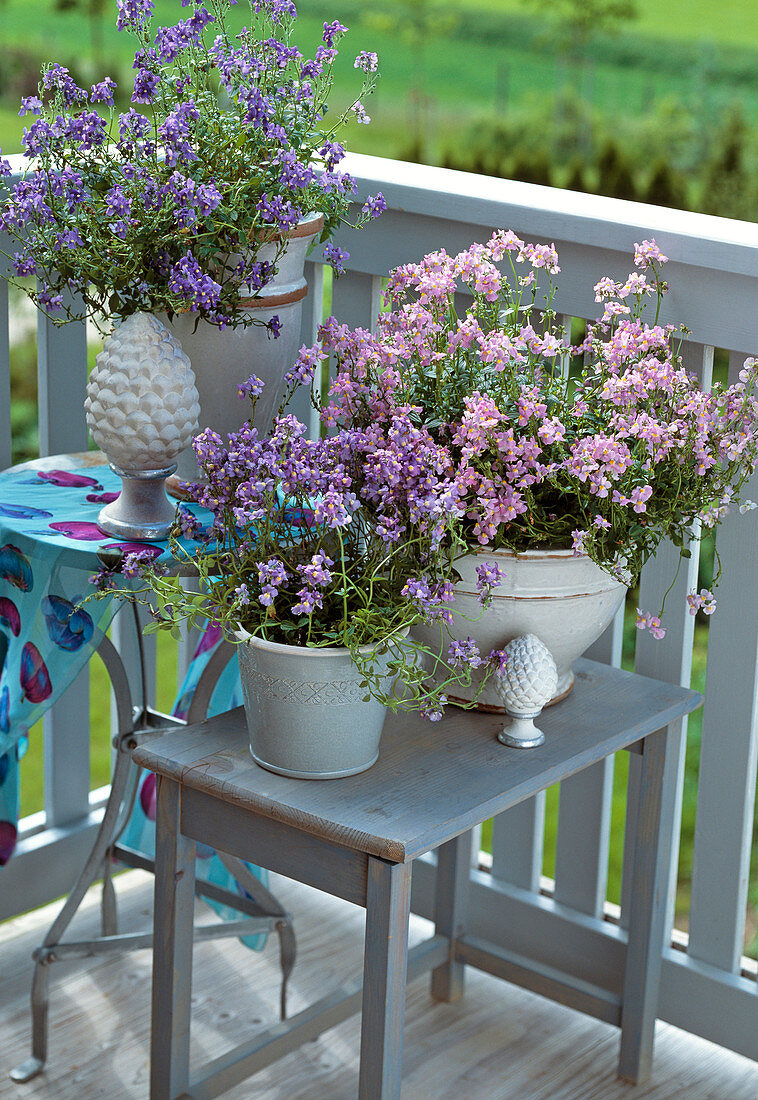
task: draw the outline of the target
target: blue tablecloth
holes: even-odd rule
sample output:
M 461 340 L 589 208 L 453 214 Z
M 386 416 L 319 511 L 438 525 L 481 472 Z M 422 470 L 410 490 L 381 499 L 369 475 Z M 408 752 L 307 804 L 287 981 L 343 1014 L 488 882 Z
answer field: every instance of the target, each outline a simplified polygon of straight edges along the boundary
M 116 600 L 93 601 L 72 614 L 73 607 L 89 589 L 89 577 L 99 567 L 98 551 L 153 549 L 156 555 L 171 561 L 166 542 L 131 543 L 109 536 L 97 526 L 98 512 L 120 491 L 120 479 L 106 466 L 51 469 L 26 465 L 0 472 L 0 867 L 11 858 L 16 845 L 19 809 L 19 764 L 27 748 L 29 730 L 70 685 L 94 653 L 117 608 Z M 150 854 L 154 849 L 154 776 L 142 776 L 137 803 L 124 838 L 126 843 Z M 217 627 L 206 630 L 178 693 L 174 713 L 181 717 L 200 675 L 221 637 Z M 213 715 L 242 703 L 236 660 L 228 665 L 215 690 L 209 713 Z M 197 874 L 234 891 L 243 892 L 210 850 L 200 850 Z M 210 514 L 198 506 L 185 505 L 203 525 L 210 521 Z M 252 937 L 249 946 L 259 946 L 266 937 Z M 182 539 L 185 549 L 192 551 L 192 540 Z

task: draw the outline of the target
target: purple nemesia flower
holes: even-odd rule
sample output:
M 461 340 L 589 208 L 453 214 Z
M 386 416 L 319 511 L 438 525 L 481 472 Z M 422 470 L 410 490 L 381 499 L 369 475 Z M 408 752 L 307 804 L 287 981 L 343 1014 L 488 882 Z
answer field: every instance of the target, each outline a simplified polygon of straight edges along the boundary
M 316 370 L 321 363 L 322 355 L 319 345 L 308 347 L 304 344 L 300 349 L 297 360 L 293 366 L 285 375 L 285 381 L 289 383 L 296 382 L 305 385 L 310 385 L 313 379 Z
M 240 604 L 245 605 L 249 605 L 250 601 L 250 596 L 247 584 L 243 582 L 239 586 L 235 587 L 234 592 Z
M 117 0 L 118 15 L 117 20 L 117 27 L 119 31 L 130 28 L 139 29 L 151 18 L 154 6 L 152 0 Z
M 365 109 L 364 105 L 359 101 L 358 101 L 352 105 L 350 109 L 353 113 L 358 123 L 366 125 L 370 123 L 371 119 Z
M 448 646 L 448 659 L 453 667 L 461 668 L 467 665 L 472 669 L 476 669 L 484 663 L 475 640 L 469 636 L 466 640 L 456 639 Z
M 88 581 L 91 585 L 100 591 L 106 591 L 117 586 L 113 570 L 102 565 L 95 574 L 89 576 Z
M 106 77 L 101 81 L 91 86 L 90 95 L 91 102 L 102 102 L 113 107 L 114 103 L 113 94 L 117 87 L 116 83 L 110 78 Z
M 487 661 L 493 665 L 496 670 L 502 673 L 505 669 L 508 660 L 508 656 L 505 649 L 492 649 L 487 656 Z
M 324 23 L 322 40 L 329 49 L 333 48 L 335 39 L 339 36 L 346 32 L 348 28 L 336 20 L 331 23 Z
M 246 380 L 238 385 L 238 396 L 242 399 L 248 396 L 255 397 L 259 396 L 263 392 L 264 386 L 263 381 L 255 375 L 252 375 Z
M 440 695 L 437 703 L 429 704 L 421 707 L 420 711 L 421 717 L 430 722 L 439 722 L 444 716 L 444 708 L 448 700 L 445 694 Z
M 153 555 L 149 550 L 143 551 L 136 551 L 126 554 L 123 559 L 121 565 L 121 572 L 124 577 L 131 579 L 141 577 L 143 569 L 145 565 L 149 565 L 152 561 Z
M 187 508 L 179 506 L 176 517 L 176 522 L 183 537 L 193 540 L 197 540 L 203 531 L 202 525 L 196 516 Z
M 303 587 L 298 592 L 298 602 L 291 607 L 291 614 L 298 616 L 303 615 L 310 616 L 314 610 L 323 608 L 323 602 L 322 597 L 318 593 L 307 587 Z
M 387 204 L 382 193 L 378 192 L 376 196 L 369 196 L 361 209 L 364 216 L 374 219 L 380 216 L 387 208 Z
M 345 264 L 350 258 L 350 253 L 336 245 L 328 244 L 324 249 L 323 255 L 326 262 L 330 264 L 336 276 L 341 275 L 345 273 Z
M 40 116 L 42 110 L 42 100 L 36 96 L 28 96 L 21 99 L 21 105 L 18 113 L 20 117 L 30 113 Z
M 366 73 L 373 73 L 377 71 L 378 67 L 378 57 L 375 52 L 361 51 L 356 57 L 354 63 L 354 68 L 359 69 Z
M 135 103 L 150 104 L 155 100 L 158 86 L 160 82 L 160 77 L 155 73 L 147 69 L 140 68 L 135 76 L 131 101 Z

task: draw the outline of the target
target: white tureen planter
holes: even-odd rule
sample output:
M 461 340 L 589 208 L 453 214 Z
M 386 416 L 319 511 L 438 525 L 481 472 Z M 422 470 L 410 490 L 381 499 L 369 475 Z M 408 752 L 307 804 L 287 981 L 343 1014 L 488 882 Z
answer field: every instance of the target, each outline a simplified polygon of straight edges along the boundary
M 558 676 L 557 688 L 550 702 L 555 703 L 568 694 L 573 685 L 572 664 L 603 632 L 612 620 L 626 593 L 626 585 L 614 579 L 584 555 L 575 556 L 571 550 L 527 551 L 517 555 L 509 551 L 482 549 L 459 560 L 456 565 L 462 579 L 455 586 L 454 622 L 450 630 L 455 638 L 473 637 L 484 656 L 494 649 L 501 649 L 519 635 L 535 634 L 547 647 L 556 663 Z M 505 575 L 502 584 L 494 589 L 491 605 L 483 612 L 478 602 L 476 566 L 494 561 Z M 479 709 L 501 713 L 505 710 L 494 684 L 488 682 L 478 700 Z M 416 626 L 411 633 L 430 648 L 440 648 L 440 627 Z M 450 700 L 471 700 L 480 683 L 475 670 L 470 688 L 459 686 Z

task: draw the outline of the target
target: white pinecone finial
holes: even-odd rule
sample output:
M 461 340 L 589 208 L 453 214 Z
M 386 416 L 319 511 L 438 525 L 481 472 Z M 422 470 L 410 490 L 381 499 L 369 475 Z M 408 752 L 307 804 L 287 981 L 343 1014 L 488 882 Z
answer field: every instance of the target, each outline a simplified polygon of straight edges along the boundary
M 534 720 L 556 692 L 558 680 L 557 667 L 551 653 L 541 640 L 534 634 L 524 634 L 513 639 L 505 648 L 506 661 L 502 671 L 496 671 L 494 678 L 494 687 L 511 719 L 497 737 L 502 743 L 513 747 L 528 748 L 544 743 L 544 735 L 534 724 Z
M 164 469 L 174 463 L 177 456 L 190 442 L 197 429 L 199 410 L 198 392 L 189 359 L 173 336 L 154 315 L 146 313 L 134 313 L 118 324 L 105 342 L 89 378 L 85 403 L 87 424 L 96 444 L 119 469 L 127 471 L 144 471 Z

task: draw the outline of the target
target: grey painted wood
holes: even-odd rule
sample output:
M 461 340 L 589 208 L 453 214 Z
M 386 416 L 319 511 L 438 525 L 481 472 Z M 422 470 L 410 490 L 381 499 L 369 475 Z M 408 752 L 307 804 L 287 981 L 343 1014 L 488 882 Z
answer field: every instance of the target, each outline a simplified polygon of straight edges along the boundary
M 530 751 L 501 747 L 495 736 L 502 720 L 497 716 L 466 712 L 448 715 L 439 727 L 407 716 L 388 716 L 378 762 L 366 772 L 334 783 L 303 782 L 267 773 L 251 760 L 242 708 L 194 727 L 169 732 L 136 748 L 134 761 L 181 781 L 189 789 L 222 795 L 225 800 L 345 846 L 395 861 L 406 861 L 591 764 L 700 705 L 698 694 L 583 660 L 576 664 L 577 683 L 570 697 L 540 716 L 547 743 Z M 427 764 L 421 771 L 417 763 L 422 754 Z
M 247 807 L 219 801 L 217 791 L 214 797 L 205 792 L 185 787 L 182 807 L 182 828 L 185 834 L 222 851 L 263 866 L 362 906 L 366 905 L 367 858 L 361 852 L 336 844 L 331 846 L 297 828 L 278 822 L 272 824 L 266 817 L 250 813 Z
M 530 890 L 538 891 L 542 869 L 545 809 L 545 793 L 541 792 L 527 801 L 519 804 L 497 816 L 493 822 L 492 847 L 492 873 L 496 877 Z
M 22 832 L 12 858 L 2 869 L 2 888 L 0 892 L 0 921 L 45 904 L 52 899 L 61 897 L 69 891 L 92 849 L 103 815 L 101 806 L 90 811 L 86 816 L 54 829 L 48 828 L 42 819 L 43 814 L 33 815 L 32 828 L 27 835 Z M 24 822 L 29 825 L 28 817 Z
M 434 916 L 436 933 L 447 938 L 449 942 L 449 955 L 444 965 L 435 969 L 432 975 L 431 994 L 434 999 L 447 1002 L 457 1001 L 462 996 L 464 983 L 464 966 L 456 957 L 456 942 L 465 930 L 473 835 L 469 831 L 437 848 L 437 878 Z
M 402 1063 L 402 1047 L 410 902 L 411 864 L 399 865 L 370 857 L 368 871 L 367 910 L 361 1030 L 361 1056 L 358 1100 L 399 1100 Z
M 153 961 L 150 1100 L 176 1100 L 186 1092 L 189 1078 L 190 1011 L 194 906 L 195 845 L 179 831 L 180 793 L 179 785 L 161 776 L 157 788 L 155 888 Z
M 699 544 L 691 543 L 692 558 L 679 560 L 678 549 L 666 541 L 659 548 L 654 558 L 645 566 L 640 583 L 640 607 L 657 615 L 665 596 L 664 623 L 667 635 L 662 639 L 655 639 L 646 631 L 638 632 L 635 654 L 635 668 L 637 672 L 674 684 L 688 686 L 691 678 L 692 652 L 694 640 L 694 618 L 689 612 L 685 596 L 697 587 Z M 641 766 L 639 758 L 631 757 L 629 771 L 622 882 L 622 923 L 626 926 L 631 897 L 632 854 L 630 845 L 635 834 L 635 817 L 638 803 Z M 677 842 L 672 848 L 670 869 L 671 891 L 669 908 L 672 915 L 678 856 L 678 824 L 680 820 L 686 744 L 686 723 L 683 723 L 677 745 L 671 747 L 677 762 L 670 780 L 671 786 L 668 796 L 674 801 Z M 666 594 L 679 564 L 679 574 L 672 588 Z
M 10 465 L 12 458 L 10 366 L 10 350 L 8 325 L 9 317 L 8 284 L 0 277 L 0 471 Z M 0 233 L 0 250 L 7 253 L 10 243 L 6 234 Z M 4 273 L 8 270 L 8 261 L 0 254 L 0 271 Z
M 193 1100 L 209 1100 L 223 1092 L 342 1022 L 360 1010 L 363 990 L 363 977 L 358 977 L 345 982 L 332 992 L 311 1003 L 284 1023 L 278 1023 L 258 1034 L 253 1038 L 205 1065 L 201 1074 L 193 1078 L 190 1086 Z M 447 944 L 441 937 L 432 937 L 408 950 L 407 979 L 409 983 L 435 966 L 447 953 Z
M 589 983 L 584 982 L 568 974 L 540 964 L 479 939 L 467 935 L 457 944 L 457 957 L 464 963 L 540 994 L 608 1023 L 621 1026 L 621 1001 L 619 997 Z
M 609 757 L 595 765 L 563 781 L 560 789 L 554 887 L 555 900 L 582 912 L 601 917 L 606 898 L 614 765 L 613 758 Z M 613 621 L 600 638 L 584 653 L 587 658 L 617 667 L 621 665 L 624 619 L 623 603 Z
M 368 275 L 351 269 L 344 275 L 334 279 L 332 298 L 332 312 L 340 322 L 353 328 L 358 327 L 371 330 L 379 313 L 381 292 L 381 281 L 378 274 Z
M 495 880 L 485 872 L 472 872 L 470 892 L 467 938 L 483 940 L 526 962 L 522 972 L 515 971 L 511 980 L 537 992 L 545 992 L 541 972 L 563 973 L 572 987 L 582 988 L 582 982 L 620 998 L 626 946 L 626 933 L 615 923 L 586 916 L 556 903 L 552 898 L 534 894 Z M 663 958 L 658 1016 L 661 1020 L 758 1061 L 758 1003 L 755 981 L 724 972 L 692 959 L 683 951 L 667 949 Z M 435 867 L 424 857 L 414 863 L 412 911 L 431 921 L 434 917 Z
M 669 870 L 670 850 L 675 808 L 664 783 L 665 770 L 676 771 L 678 760 L 669 753 L 669 738 L 675 751 L 678 731 L 673 729 L 658 732 L 645 740 L 635 841 L 629 929 L 622 1000 L 622 1025 L 619 1076 L 637 1083 L 649 1079 L 652 1066 L 655 1025 L 658 1009 L 662 952 L 670 937 L 667 901 L 670 877 Z
M 717 590 L 718 606 L 711 620 L 695 838 L 689 952 L 695 959 L 738 974 L 743 947 L 758 750 L 758 724 L 756 720 L 756 698 L 758 694 L 758 595 L 755 582 L 758 571 L 758 511 L 740 516 L 734 508 L 722 523 L 718 536 L 718 546 L 724 562 L 724 575 Z M 754 475 L 746 489 L 746 496 L 758 499 L 758 475 Z M 730 376 L 740 369 L 744 355 L 730 355 Z
M 598 917 L 603 915 L 607 884 L 614 762 L 611 756 L 597 764 L 563 781 L 560 788 L 554 895 L 556 901 L 582 912 Z
M 86 328 L 84 324 L 72 323 L 57 327 L 42 314 L 38 313 L 38 390 L 40 455 L 44 456 L 87 449 L 87 432 L 83 405 L 87 376 Z

